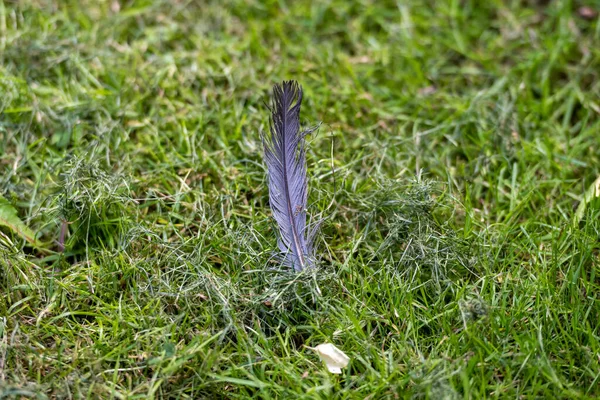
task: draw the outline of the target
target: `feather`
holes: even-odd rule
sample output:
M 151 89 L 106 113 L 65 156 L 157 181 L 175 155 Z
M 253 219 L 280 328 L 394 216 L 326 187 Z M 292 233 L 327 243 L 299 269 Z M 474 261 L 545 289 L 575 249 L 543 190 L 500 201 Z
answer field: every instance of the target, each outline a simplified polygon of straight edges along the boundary
M 270 207 L 279 228 L 279 234 L 278 246 L 282 254 L 284 264 L 290 266 L 296 271 L 300 271 L 312 265 L 312 234 L 307 240 L 306 229 L 306 211 L 308 186 L 305 157 L 305 136 L 312 131 L 300 131 L 299 115 L 303 95 L 302 88 L 294 81 L 286 81 L 273 87 L 273 97 L 271 110 L 270 131 L 268 135 L 262 134 L 265 162 L 267 166 Z

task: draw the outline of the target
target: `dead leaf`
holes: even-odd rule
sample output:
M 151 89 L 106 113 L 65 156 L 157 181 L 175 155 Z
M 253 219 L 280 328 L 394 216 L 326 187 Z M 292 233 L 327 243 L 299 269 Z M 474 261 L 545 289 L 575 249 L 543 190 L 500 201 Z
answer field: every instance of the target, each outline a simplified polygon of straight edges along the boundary
M 1 196 L 0 197 L 0 226 L 3 226 L 7 227 L 36 247 L 40 247 L 40 244 L 35 237 L 35 233 L 21 221 L 17 214 L 17 211 L 8 200 Z
M 583 217 L 583 216 L 588 205 L 593 200 L 600 197 L 600 175 L 590 186 L 584 195 L 583 199 L 580 203 L 576 211 L 575 215 L 575 219 L 576 223 L 579 223 Z
M 371 58 L 369 56 L 365 55 L 361 56 L 359 56 L 350 58 L 350 63 L 355 64 L 367 64 L 372 62 Z
M 428 86 L 418 90 L 418 94 L 422 96 L 428 96 L 434 94 L 437 90 L 435 86 Z
M 598 15 L 598 11 L 588 6 L 583 6 L 578 9 L 578 15 L 582 18 L 587 20 L 591 20 L 595 19 Z

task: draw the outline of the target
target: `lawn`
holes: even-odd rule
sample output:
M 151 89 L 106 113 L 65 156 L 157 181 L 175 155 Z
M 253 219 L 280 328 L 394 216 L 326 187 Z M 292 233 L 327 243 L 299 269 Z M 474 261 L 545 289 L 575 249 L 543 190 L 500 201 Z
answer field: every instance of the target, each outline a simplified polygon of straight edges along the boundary
M 284 1 L 0 0 L 0 209 L 0 353 L 0 398 L 357 399 L 597 398 L 600 394 L 600 5 L 596 0 Z M 302 127 L 321 126 L 307 138 L 306 158 L 309 177 L 308 221 L 322 223 L 315 239 L 315 266 L 296 274 L 274 258 L 279 233 L 271 212 L 260 132 L 269 129 L 271 88 L 285 79 L 295 79 L 303 86 Z M 331 374 L 311 347 L 332 342 L 351 359 L 340 375 Z

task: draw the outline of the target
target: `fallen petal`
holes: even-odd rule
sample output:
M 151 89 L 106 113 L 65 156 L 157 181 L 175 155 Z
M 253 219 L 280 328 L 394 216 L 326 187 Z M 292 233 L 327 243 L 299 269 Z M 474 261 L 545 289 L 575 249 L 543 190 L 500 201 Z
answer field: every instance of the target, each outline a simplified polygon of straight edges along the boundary
M 326 365 L 329 371 L 334 374 L 341 374 L 341 369 L 346 367 L 349 363 L 350 359 L 346 354 L 330 343 L 325 343 L 311 349 L 315 351 Z

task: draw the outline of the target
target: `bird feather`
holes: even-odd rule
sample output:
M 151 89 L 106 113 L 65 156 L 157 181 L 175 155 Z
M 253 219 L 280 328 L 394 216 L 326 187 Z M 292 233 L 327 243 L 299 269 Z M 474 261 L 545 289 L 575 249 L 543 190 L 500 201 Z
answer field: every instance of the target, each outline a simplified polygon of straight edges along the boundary
M 306 211 L 308 188 L 305 155 L 305 137 L 310 131 L 301 131 L 299 121 L 303 92 L 301 87 L 296 81 L 285 81 L 281 84 L 276 84 L 273 88 L 273 93 L 269 134 L 262 134 L 265 162 L 267 166 L 270 208 L 276 221 L 280 232 L 278 246 L 282 254 L 283 262 L 291 267 L 296 271 L 300 271 L 312 265 L 312 236 L 307 239 L 306 224 Z

